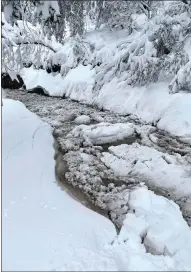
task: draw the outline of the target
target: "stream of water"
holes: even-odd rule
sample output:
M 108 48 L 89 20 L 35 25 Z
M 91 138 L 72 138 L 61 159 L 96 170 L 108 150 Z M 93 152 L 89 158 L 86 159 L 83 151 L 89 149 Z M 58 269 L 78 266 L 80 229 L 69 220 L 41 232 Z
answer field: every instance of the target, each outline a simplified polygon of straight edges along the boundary
M 106 167 L 99 162 L 98 155 L 97 159 L 100 164 L 98 167 L 94 165 L 93 171 L 97 171 L 98 176 L 92 177 L 101 179 L 100 185 L 88 180 L 88 186 L 92 187 L 90 190 L 81 185 L 79 180 L 71 178 L 73 173 L 68 170 L 67 159 L 67 154 L 68 150 L 63 150 L 60 143 L 65 141 L 68 134 L 76 127 L 75 118 L 81 115 L 88 115 L 91 121 L 90 124 L 96 124 L 100 122 L 115 123 L 119 123 L 134 122 L 129 116 L 121 116 L 111 112 L 101 110 L 66 99 L 38 95 L 34 93 L 27 93 L 23 91 L 13 90 L 5 90 L 7 98 L 18 100 L 24 103 L 27 108 L 36 114 L 44 121 L 50 124 L 54 129 L 53 135 L 55 139 L 54 147 L 55 149 L 55 159 L 56 165 L 55 170 L 58 186 L 69 194 L 73 198 L 87 207 L 102 215 L 111 219 L 119 229 L 124 219 L 126 212 L 121 213 L 125 206 L 128 211 L 128 206 L 121 198 L 123 191 L 138 186 L 139 182 L 142 181 L 141 177 L 133 177 L 129 176 L 124 180 L 112 175 L 98 175 L 107 171 Z M 108 148 L 113 145 L 130 144 L 137 142 L 143 145 L 151 146 L 159 151 L 171 154 L 178 154 L 184 157 L 184 162 L 191 163 L 190 155 L 191 153 L 191 147 L 174 137 L 163 131 L 159 131 L 156 127 L 145 125 L 145 129 L 144 133 L 136 134 L 126 139 L 110 143 L 99 145 L 103 152 L 108 152 Z M 179 204 L 188 223 L 191 225 L 191 200 L 183 198 L 176 198 L 170 191 L 160 188 L 155 187 L 144 180 L 148 187 L 156 193 L 173 200 Z M 121 205 L 114 211 L 109 210 L 107 202 L 111 195 L 111 190 L 114 192 L 113 199 L 115 203 L 120 199 Z M 76 148 L 77 152 L 84 149 L 85 153 L 92 152 L 96 157 L 96 147 L 85 149 L 78 144 L 72 148 Z M 143 124 L 138 119 L 134 123 L 142 128 Z M 100 188 L 102 188 L 105 195 L 100 198 Z M 77 161 L 78 158 L 74 156 L 73 159 Z M 71 139 L 71 141 L 75 140 L 78 142 L 78 139 Z M 115 187 L 111 189 L 111 184 Z

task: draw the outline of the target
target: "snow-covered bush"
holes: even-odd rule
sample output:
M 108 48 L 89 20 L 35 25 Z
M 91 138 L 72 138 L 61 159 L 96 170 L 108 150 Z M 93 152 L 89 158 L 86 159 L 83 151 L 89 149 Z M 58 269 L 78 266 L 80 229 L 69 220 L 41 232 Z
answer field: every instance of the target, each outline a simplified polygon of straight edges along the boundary
M 54 1 L 19 1 L 21 0 L 14 1 L 6 0 L 2 2 L 2 10 L 4 11 L 2 14 L 2 40 L 3 70 L 8 73 L 13 72 L 18 73 L 23 66 L 23 64 L 27 66 L 31 62 L 38 67 L 41 65 L 43 54 L 44 49 L 49 50 L 55 51 L 47 41 L 42 31 L 45 22 L 50 19 L 54 21 L 57 17 L 59 12 L 58 7 Z M 46 20 L 41 25 L 41 27 L 35 27 L 30 24 L 27 20 L 28 9 L 33 6 L 37 7 L 35 13 L 38 14 L 38 21 Z M 35 11 L 31 9 L 31 14 Z
M 176 92 L 180 90 L 185 90 L 190 88 L 190 67 L 188 54 L 184 48 L 185 42 L 191 33 L 191 0 L 166 2 L 162 1 L 157 2 L 144 0 L 131 2 L 127 1 L 91 1 L 85 2 L 71 1 L 29 1 L 30 5 L 17 0 L 17 7 L 9 0 L 2 2 L 5 13 L 2 31 L 2 44 L 4 60 L 3 65 L 8 70 L 19 70 L 23 64 L 27 66 L 32 63 L 37 69 L 40 68 L 46 69 L 48 73 L 55 72 L 60 72 L 63 77 L 72 69 L 76 68 L 80 64 L 85 65 L 90 65 L 95 72 L 95 82 L 94 91 L 99 90 L 105 83 L 109 82 L 116 76 L 118 82 L 124 81 L 126 84 L 134 86 L 142 86 L 158 80 L 167 78 L 172 80 L 169 87 L 171 92 Z M 92 20 L 97 28 L 104 26 L 112 32 L 116 28 L 125 28 L 126 38 L 121 41 L 119 46 L 113 47 L 91 40 L 87 41 L 86 36 L 83 36 L 85 27 L 84 21 L 87 16 Z M 55 50 L 51 45 L 50 36 L 53 36 L 63 44 Z M 36 27 L 29 24 L 26 19 L 28 18 L 32 21 L 37 15 L 37 23 Z M 64 43 L 63 38 L 66 33 L 67 28 L 72 36 Z M 29 10 L 33 6 L 33 14 L 30 19 Z M 18 21 L 18 18 L 22 17 L 24 12 L 23 20 Z M 138 24 L 141 19 L 142 23 Z M 26 12 L 23 11 L 27 8 Z
M 45 42 L 45 38 L 41 32 L 36 28 L 31 26 L 28 22 L 20 21 L 18 22 L 19 24 L 11 26 L 4 18 L 2 13 L 2 49 L 3 61 L 2 65 L 3 69 L 7 72 L 12 71 L 19 72 L 22 67 L 31 63 L 37 67 L 42 65 L 45 55 L 47 55 L 50 50 L 55 52 L 51 45 L 50 41 Z
M 87 65 L 91 63 L 91 56 L 94 49 L 93 45 L 84 40 L 78 35 L 77 34 L 75 38 L 70 38 L 63 46 L 59 51 L 55 53 L 51 52 L 46 59 L 44 63 L 44 67 L 45 69 L 49 69 L 53 72 L 58 72 L 54 69 L 58 69 L 59 71 L 63 77 L 70 71 L 68 70 L 75 68 L 79 64 Z
M 95 90 L 99 90 L 106 82 L 111 81 L 114 77 L 118 77 L 119 81 L 125 81 L 127 84 L 135 86 L 140 86 L 157 81 L 159 77 L 163 78 L 168 76 L 175 77 L 174 81 L 180 86 L 175 90 L 179 90 L 183 88 L 183 80 L 179 78 L 184 73 L 185 77 L 183 77 L 185 82 L 184 84 L 184 88 L 189 88 L 190 76 L 189 64 L 187 64 L 188 60 L 188 56 L 184 49 L 184 45 L 186 38 L 190 33 L 190 29 L 191 18 L 189 15 L 189 10 L 185 7 L 184 3 L 180 3 L 183 7 L 183 14 L 179 13 L 178 15 L 170 16 L 168 11 L 167 14 L 163 11 L 163 16 L 157 15 L 148 21 L 145 26 L 138 34 L 134 40 L 126 45 L 126 47 L 118 48 L 120 52 L 116 52 L 116 56 L 112 62 L 111 61 L 102 65 L 97 69 Z M 186 65 L 183 72 L 181 67 Z M 167 7 L 169 12 L 171 5 Z M 174 11 L 174 7 L 172 3 L 172 8 Z
M 169 86 L 171 93 L 175 93 L 181 90 L 184 91 L 191 92 L 191 61 L 190 61 L 186 63 L 186 65 L 179 69 L 179 70 L 177 74 L 173 79 Z

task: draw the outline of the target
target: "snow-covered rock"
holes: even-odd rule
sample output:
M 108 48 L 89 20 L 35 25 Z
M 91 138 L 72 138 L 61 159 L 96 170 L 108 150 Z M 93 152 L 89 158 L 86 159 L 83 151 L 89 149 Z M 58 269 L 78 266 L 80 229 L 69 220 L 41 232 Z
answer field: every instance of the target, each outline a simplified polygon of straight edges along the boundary
M 77 124 L 89 124 L 91 120 L 89 116 L 85 115 L 80 115 L 82 116 L 79 116 L 73 121 Z
M 134 125 L 131 123 L 119 123 L 113 124 L 107 123 L 101 122 L 103 123 L 98 123 L 100 124 L 85 126 L 87 125 L 81 125 L 73 129 L 73 131 L 71 132 L 74 137 L 79 137 L 91 142 L 92 144 L 96 145 L 115 142 L 119 140 L 122 140 L 133 135 L 135 131 Z
M 114 241 L 113 246 L 116 251 L 123 247 L 124 251 L 120 254 L 122 264 L 127 266 L 129 271 L 142 271 L 140 270 L 148 271 L 169 270 L 171 269 L 176 271 L 179 270 L 189 271 L 191 264 L 190 253 L 191 255 L 191 230 L 184 220 L 178 206 L 173 202 L 168 200 L 162 196 L 158 196 L 146 188 L 138 188 L 131 192 L 129 201 L 130 211 L 127 215 L 120 233 Z
M 93 76 L 94 74 L 94 70 L 90 70 L 90 65 L 86 66 L 80 65 L 75 68 L 70 70 L 67 75 L 64 77 L 62 77 L 61 74 L 52 75 L 54 74 L 49 74 L 44 70 L 35 70 L 31 67 L 22 69 L 21 73 L 27 89 L 32 89 L 39 85 L 40 86 L 45 89 L 50 96 L 58 96 L 62 97 L 64 96 L 69 97 L 72 99 L 91 104 L 94 96 L 93 95 L 92 90 L 94 82 Z

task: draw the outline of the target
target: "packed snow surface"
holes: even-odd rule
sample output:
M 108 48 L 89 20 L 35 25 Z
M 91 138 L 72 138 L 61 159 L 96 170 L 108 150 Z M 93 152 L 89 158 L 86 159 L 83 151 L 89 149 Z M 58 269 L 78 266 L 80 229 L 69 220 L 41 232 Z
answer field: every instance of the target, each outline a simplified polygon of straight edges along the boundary
M 55 163 L 53 159 L 54 155 L 52 131 L 51 127 L 25 108 L 21 102 L 4 99 L 2 108 L 3 112 L 3 122 L 2 127 L 3 131 L 2 140 L 3 149 L 2 160 L 3 174 L 2 178 L 3 182 L 2 186 L 3 196 L 2 202 L 3 242 L 2 246 L 3 256 L 3 270 L 11 271 L 16 270 L 32 271 L 53 270 L 65 263 L 67 264 L 76 263 L 76 268 L 78 268 L 78 263 L 84 255 L 89 259 L 92 254 L 96 255 L 104 243 L 108 243 L 115 236 L 116 232 L 112 223 L 107 219 L 83 206 L 74 200 L 64 192 L 57 186 L 54 172 Z
M 86 208 L 74 200 L 57 186 L 54 171 L 55 164 L 53 159 L 54 155 L 52 131 L 49 125 L 27 110 L 22 103 L 4 98 L 3 103 L 3 120 L 2 124 L 3 130 L 3 152 L 2 156 L 3 176 L 2 221 L 3 241 L 2 245 L 3 255 L 3 271 L 11 271 L 40 271 L 163 271 L 189 271 L 191 267 L 191 231 L 183 218 L 179 208 L 175 203 L 161 196 L 156 195 L 144 186 L 125 191 L 129 209 L 120 232 L 117 236 L 114 225 L 107 219 Z M 127 161 L 128 146 L 110 147 L 111 153 L 115 154 L 126 162 L 128 167 L 131 162 L 138 157 L 139 167 L 143 169 L 141 162 L 150 163 L 155 156 L 154 164 L 159 160 L 159 166 L 163 166 L 159 153 L 153 154 L 148 150 L 141 152 L 140 148 L 132 150 L 128 156 L 130 161 Z M 115 127 L 102 124 L 96 127 L 81 125 L 82 131 L 93 140 L 95 135 L 100 135 L 101 126 L 104 132 L 99 139 L 103 139 L 120 133 L 121 124 L 117 123 Z M 134 128 L 129 124 L 124 124 L 123 131 L 127 131 L 132 134 Z M 169 157 L 164 159 L 169 162 L 173 159 Z

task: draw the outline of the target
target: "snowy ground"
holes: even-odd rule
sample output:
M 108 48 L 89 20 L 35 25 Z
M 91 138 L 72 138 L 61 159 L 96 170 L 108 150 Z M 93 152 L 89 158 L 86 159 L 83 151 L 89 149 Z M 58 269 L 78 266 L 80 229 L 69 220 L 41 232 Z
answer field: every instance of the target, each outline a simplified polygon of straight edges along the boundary
M 121 210 L 125 219 L 119 234 L 117 235 L 114 225 L 107 219 L 83 206 L 74 200 L 57 186 L 54 171 L 55 166 L 52 131 L 51 127 L 25 108 L 22 103 L 8 99 L 3 100 L 3 152 L 2 156 L 3 164 L 3 198 L 2 202 L 3 222 L 3 270 L 22 271 L 35 270 L 48 271 L 141 271 L 176 271 L 180 270 L 189 271 L 191 267 L 191 231 L 187 224 L 184 220 L 178 206 L 173 202 L 161 196 L 156 195 L 142 184 L 137 184 L 131 187 L 116 191 L 116 195 L 110 189 L 110 201 L 106 203 L 111 206 L 111 212 L 115 212 L 120 201 L 112 201 L 112 197 L 121 197 Z M 55 110 L 63 110 L 57 106 L 65 103 L 66 108 L 70 106 L 76 112 L 82 111 L 97 120 L 104 119 L 115 121 L 115 116 L 99 112 L 89 113 L 94 109 L 86 108 L 70 101 L 48 98 L 43 106 L 40 96 L 35 102 L 36 95 L 20 94 L 20 99 L 25 101 L 32 108 L 58 129 L 61 123 L 66 130 L 61 132 L 67 137 L 67 131 L 76 126 L 74 115 L 66 116 L 67 108 L 65 113 L 56 115 Z M 88 153 L 88 150 L 101 152 L 90 141 L 88 146 L 76 150 L 70 151 L 66 154 L 71 159 L 70 152 L 78 152 L 84 162 L 90 163 L 100 158 Z M 118 133 L 117 127 L 127 126 L 115 122 L 115 126 L 109 125 L 109 133 L 104 133 L 100 138 L 111 140 L 108 136 Z M 85 130 L 87 137 L 94 135 L 93 131 L 98 133 L 99 124 L 95 130 Z M 128 135 L 134 134 L 133 125 L 128 124 Z M 16 98 L 19 93 L 7 92 L 7 96 L 14 95 Z M 120 146 L 116 146 L 116 154 L 120 154 Z M 49 115 L 50 109 L 54 110 L 54 114 Z M 105 200 L 108 201 L 107 192 L 105 192 Z M 84 169 L 87 164 L 82 165 L 82 174 Z M 65 117 L 61 122 L 58 118 Z M 170 162 L 175 163 L 172 157 Z M 122 203 L 126 200 L 126 206 Z M 104 157 L 104 152 L 100 159 Z
M 80 254 L 88 257 L 88 254 L 97 254 L 103 244 L 109 242 L 116 234 L 114 226 L 105 218 L 84 207 L 70 197 L 57 186 L 54 173 L 54 155 L 52 131 L 51 127 L 26 109 L 22 103 L 6 99 L 3 102 L 3 152 L 2 156 L 3 166 L 3 183 L 2 187 L 3 195 L 2 205 L 3 219 L 3 224 L 2 228 L 3 234 L 3 270 L 10 271 L 54 270 L 66 263 L 66 265 L 76 262 L 76 268 L 78 268 L 78 255 Z

